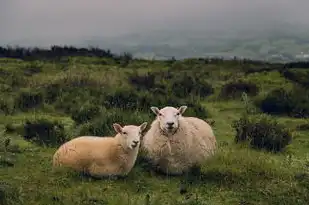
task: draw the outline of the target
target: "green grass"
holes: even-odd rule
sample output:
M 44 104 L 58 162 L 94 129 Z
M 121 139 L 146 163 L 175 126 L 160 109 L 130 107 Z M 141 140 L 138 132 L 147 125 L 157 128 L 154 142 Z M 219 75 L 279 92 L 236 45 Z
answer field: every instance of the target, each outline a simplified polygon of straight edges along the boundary
M 291 86 L 292 82 L 288 81 L 277 72 L 256 73 L 245 76 L 236 62 L 231 69 L 229 61 L 210 65 L 193 62 L 196 67 L 190 72 L 198 72 L 202 75 L 208 72 L 211 77 L 205 80 L 210 83 L 215 89 L 214 93 L 207 97 L 192 96 L 196 102 L 209 112 L 209 116 L 204 116 L 203 119 L 212 118 L 215 122 L 213 127 L 219 144 L 219 148 L 215 156 L 204 163 L 200 175 L 187 177 L 171 177 L 157 174 L 151 171 L 140 162 L 135 165 L 133 169 L 125 179 L 113 180 L 96 180 L 82 176 L 75 172 L 62 170 L 58 171 L 52 169 L 52 156 L 58 147 L 43 147 L 27 141 L 19 134 L 15 132 L 9 133 L 3 132 L 6 125 L 22 126 L 25 120 L 44 118 L 61 121 L 70 132 L 71 136 L 76 136 L 81 125 L 75 125 L 70 112 L 63 109 L 58 105 L 78 108 L 88 100 L 95 105 L 104 107 L 105 94 L 110 93 L 115 87 L 121 88 L 126 87 L 139 94 L 145 93 L 151 96 L 151 92 L 134 88 L 127 80 L 130 74 L 137 72 L 143 74 L 150 72 L 169 69 L 165 62 L 156 61 L 134 60 L 125 67 L 115 64 L 113 60 L 104 58 L 72 57 L 69 62 L 65 64 L 40 61 L 34 64 L 42 69 L 34 75 L 24 77 L 23 68 L 35 65 L 18 59 L 0 59 L 1 69 L 14 73 L 19 78 L 24 78 L 23 83 L 18 84 L 17 89 L 8 89 L 1 94 L 4 103 L 4 96 L 11 96 L 14 100 L 19 93 L 20 88 L 41 89 L 45 100 L 44 86 L 58 83 L 62 89 L 54 102 L 44 102 L 39 106 L 21 112 L 16 106 L 13 113 L 0 115 L 0 141 L 11 138 L 10 145 L 6 148 L 0 143 L 0 203 L 6 204 L 45 205 L 53 204 L 78 205 L 85 204 L 89 205 L 110 204 L 149 204 L 153 205 L 170 204 L 209 204 L 213 205 L 234 204 L 252 204 L 256 205 L 269 204 L 273 205 L 280 204 L 307 204 L 309 200 L 309 179 L 308 174 L 309 158 L 308 154 L 309 148 L 309 130 L 296 130 L 297 126 L 309 122 L 305 119 L 300 119 L 285 117 L 274 117 L 281 123 L 291 129 L 294 138 L 292 142 L 284 152 L 276 154 L 250 148 L 246 144 L 234 144 L 235 131 L 232 127 L 233 121 L 239 119 L 245 110 L 244 103 L 237 99 L 226 101 L 217 99 L 221 86 L 232 79 L 242 78 L 256 83 L 262 90 L 252 99 L 264 97 L 271 89 Z M 143 118 L 136 122 L 154 119 L 149 107 L 144 109 L 140 108 Z M 11 87 L 9 79 L 0 77 L 2 85 Z M 191 69 L 185 62 L 177 62 L 183 65 L 186 71 Z M 186 194 L 180 194 L 180 187 L 184 187 L 188 190 Z M 135 121 L 127 116 L 118 119 Z M 66 91 L 76 83 L 79 87 Z M 152 103 L 156 106 L 161 107 L 166 105 Z M 15 166 L 8 166 L 6 162 L 11 162 Z M 56 101 L 70 95 L 63 101 Z M 174 68 L 173 75 L 179 72 Z M 127 124 L 127 121 L 122 121 L 121 124 Z M 106 112 L 114 112 L 111 108 Z M 102 120 L 106 115 L 99 116 Z M 72 103 L 74 99 L 78 103 Z M 188 110 L 194 108 L 189 106 Z M 233 72 L 234 67 L 237 72 Z

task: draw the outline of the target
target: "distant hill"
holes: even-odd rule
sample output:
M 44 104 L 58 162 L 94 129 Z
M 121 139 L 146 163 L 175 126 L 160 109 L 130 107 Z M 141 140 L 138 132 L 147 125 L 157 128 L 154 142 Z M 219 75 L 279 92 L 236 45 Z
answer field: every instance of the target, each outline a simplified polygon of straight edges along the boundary
M 283 61 L 304 60 L 309 59 L 309 29 L 297 25 L 297 26 L 285 23 L 281 24 L 251 27 L 253 28 L 227 28 L 192 30 L 186 29 L 176 30 L 157 30 L 141 33 L 136 33 L 114 37 L 107 38 L 95 37 L 85 41 L 84 45 L 96 45 L 105 48 L 109 48 L 115 52 L 122 52 L 126 51 L 132 53 L 135 57 L 146 58 L 154 58 L 161 59 L 174 57 L 178 59 L 193 57 L 218 56 L 229 58 L 234 56 L 261 60 L 276 61 Z

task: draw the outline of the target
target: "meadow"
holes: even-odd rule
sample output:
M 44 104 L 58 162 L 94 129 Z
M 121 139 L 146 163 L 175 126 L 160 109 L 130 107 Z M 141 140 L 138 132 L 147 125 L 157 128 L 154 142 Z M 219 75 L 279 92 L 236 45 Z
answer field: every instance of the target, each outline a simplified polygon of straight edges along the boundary
M 308 204 L 309 198 L 309 119 L 309 64 L 302 62 L 283 64 L 248 60 L 196 59 L 174 60 L 148 60 L 134 59 L 129 54 L 113 55 L 109 51 L 55 47 L 49 50 L 0 49 L 0 130 L 0 205 L 49 205 L 53 204 L 78 205 L 128 204 L 147 205 L 180 204 L 213 205 L 236 204 L 246 205 L 279 204 Z M 53 172 L 51 164 L 53 154 L 62 143 L 79 135 L 115 135 L 111 123 L 130 124 L 139 124 L 146 121 L 150 124 L 155 117 L 149 106 L 163 107 L 168 105 L 175 106 L 185 105 L 189 106 L 184 116 L 195 116 L 205 120 L 212 124 L 218 143 L 218 150 L 215 156 L 204 163 L 201 173 L 175 177 L 167 176 L 153 172 L 144 159 L 141 152 L 133 169 L 126 178 L 115 180 L 100 180 L 86 177 L 72 171 L 62 172 Z

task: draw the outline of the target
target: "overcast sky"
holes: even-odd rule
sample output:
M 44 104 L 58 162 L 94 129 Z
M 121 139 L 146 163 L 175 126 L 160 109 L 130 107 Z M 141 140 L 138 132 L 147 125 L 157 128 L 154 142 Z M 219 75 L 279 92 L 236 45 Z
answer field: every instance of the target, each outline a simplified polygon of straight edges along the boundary
M 197 0 L 0 0 L 0 43 L 2 44 L 24 39 L 43 39 L 52 43 L 62 43 L 70 39 L 80 39 L 87 36 L 111 36 L 153 29 L 178 28 L 186 28 L 191 29 L 203 27 L 215 28 L 228 23 L 236 26 L 258 24 L 281 21 L 287 21 L 297 23 L 307 23 L 309 26 L 309 15 L 306 11 L 309 7 L 309 0 Z

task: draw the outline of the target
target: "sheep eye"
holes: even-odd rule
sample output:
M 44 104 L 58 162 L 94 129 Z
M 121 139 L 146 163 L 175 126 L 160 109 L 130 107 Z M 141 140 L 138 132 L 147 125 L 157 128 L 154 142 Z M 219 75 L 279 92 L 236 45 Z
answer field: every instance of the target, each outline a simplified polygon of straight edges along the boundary
M 160 114 L 159 112 L 159 116 L 162 116 L 161 112 Z
M 179 111 L 176 115 L 180 115 Z
M 127 133 L 128 132 L 124 132 L 122 133 L 126 135 Z

